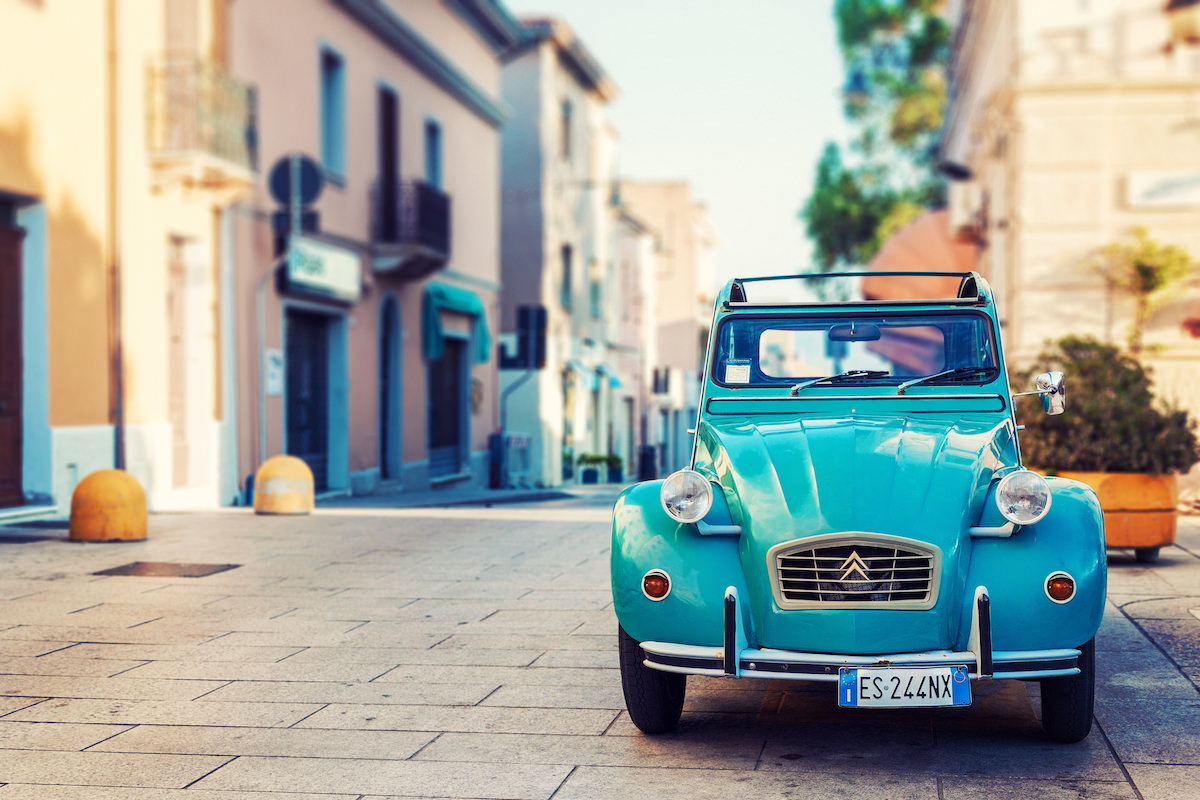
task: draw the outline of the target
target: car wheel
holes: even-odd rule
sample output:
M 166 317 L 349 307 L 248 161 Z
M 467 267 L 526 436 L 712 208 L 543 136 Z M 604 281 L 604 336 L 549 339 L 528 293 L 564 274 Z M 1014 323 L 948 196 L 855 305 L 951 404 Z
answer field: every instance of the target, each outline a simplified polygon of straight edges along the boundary
M 686 690 L 686 675 L 655 670 L 644 665 L 640 644 L 619 625 L 619 649 L 622 684 L 627 710 L 632 721 L 643 732 L 649 734 L 667 733 L 675 728 L 681 716 Z
M 1159 560 L 1160 547 L 1148 547 L 1146 548 L 1135 548 L 1134 552 L 1137 563 L 1155 563 Z
M 1094 638 L 1081 646 L 1078 662 L 1080 673 L 1073 676 L 1045 678 L 1040 680 L 1041 696 L 1042 726 L 1049 737 L 1059 742 L 1074 743 L 1085 739 L 1092 727 L 1094 697 L 1095 665 Z

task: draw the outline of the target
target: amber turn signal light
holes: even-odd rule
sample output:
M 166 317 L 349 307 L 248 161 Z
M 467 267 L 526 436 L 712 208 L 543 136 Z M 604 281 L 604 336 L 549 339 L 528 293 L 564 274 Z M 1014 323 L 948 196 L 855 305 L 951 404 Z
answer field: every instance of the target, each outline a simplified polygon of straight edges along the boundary
M 670 580 L 666 573 L 659 570 L 654 570 L 649 572 L 643 577 L 642 588 L 645 595 L 652 600 L 661 600 L 666 597 L 670 590 Z
M 1058 603 L 1064 603 L 1070 600 L 1075 594 L 1075 583 L 1072 577 L 1062 572 L 1053 574 L 1047 578 L 1046 585 L 1046 593 L 1052 600 Z

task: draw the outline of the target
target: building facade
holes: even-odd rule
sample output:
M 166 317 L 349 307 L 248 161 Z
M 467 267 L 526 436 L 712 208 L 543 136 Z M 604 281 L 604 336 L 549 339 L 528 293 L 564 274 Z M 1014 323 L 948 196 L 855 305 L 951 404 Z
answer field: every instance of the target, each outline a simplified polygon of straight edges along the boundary
M 261 168 L 251 196 L 225 216 L 236 274 L 230 291 L 236 309 L 238 442 L 236 461 L 244 484 L 266 457 L 283 452 L 302 458 L 312 469 L 318 493 L 482 487 L 488 482 L 488 437 L 497 427 L 497 377 L 495 349 L 500 281 L 500 130 L 508 112 L 500 97 L 500 55 L 517 44 L 521 29 L 500 5 L 482 0 L 442 2 L 348 0 L 236 3 L 232 7 L 230 62 L 235 72 L 256 84 Z M 301 176 L 306 164 L 322 189 L 314 200 L 293 210 L 291 194 L 279 194 L 274 173 Z M 294 154 L 305 156 L 291 173 Z M 288 25 L 279 24 L 284 4 Z
M 605 119 L 605 107 L 616 95 L 616 85 L 567 24 L 559 19 L 524 18 L 524 44 L 507 55 L 503 76 L 503 97 L 514 112 L 503 133 L 502 341 L 515 352 L 517 326 L 522 307 L 546 309 L 546 364 L 540 369 L 513 368 L 501 370 L 501 414 L 505 434 L 515 434 L 525 450 L 519 457 L 524 482 L 548 487 L 575 480 L 580 455 L 608 454 L 620 433 L 614 429 L 614 406 L 620 415 L 623 377 L 619 376 L 614 321 L 614 203 L 616 135 Z
M 312 0 L 230 3 L 223 0 L 108 0 L 86 4 L 12 3 L 0 7 L 6 63 L 24 65 L 0 76 L 0 325 L 7 346 L 0 362 L 0 516 L 65 513 L 78 480 L 99 468 L 122 467 L 141 483 L 154 510 L 247 502 L 253 472 L 270 455 L 289 452 L 309 462 L 320 493 L 487 485 L 487 438 L 497 425 L 495 337 L 499 308 L 499 132 L 508 111 L 500 98 L 500 55 L 518 43 L 522 31 L 502 5 L 488 0 Z
M 662 475 L 683 467 L 690 461 L 694 425 L 697 418 L 700 378 L 717 289 L 714 260 L 717 239 L 705 205 L 693 199 L 690 185 L 682 181 L 644 181 L 622 180 L 620 190 L 621 203 L 658 233 L 658 245 L 655 262 L 654 336 L 657 342 L 648 403 L 648 442 L 655 447 L 657 472 Z
M 232 499 L 237 476 L 227 457 L 234 415 L 223 380 L 230 353 L 226 309 L 220 304 L 228 266 L 223 215 L 253 184 L 256 162 L 254 89 L 228 70 L 226 3 L 205 0 L 128 3 L 112 1 L 81 4 L 7 3 L 0 10 L 6 64 L 23 66 L 0 73 L 0 318 L 5 354 L 0 360 L 0 505 L 11 513 L 67 512 L 75 485 L 90 472 L 115 466 L 127 469 L 145 488 L 152 509 L 209 505 Z
M 979 269 L 994 286 L 1010 354 L 1021 363 L 1031 363 L 1045 342 L 1068 333 L 1089 334 L 1116 344 L 1123 343 L 1133 304 L 1111 293 L 1091 264 L 1100 246 L 1130 240 L 1135 227 L 1145 227 L 1156 241 L 1182 246 L 1200 260 L 1200 105 L 1200 21 L 1198 4 L 1135 0 L 1045 3 L 1034 0 L 958 0 L 947 8 L 954 31 L 951 99 L 942 151 L 952 181 L 949 194 L 952 233 L 967 234 L 979 241 Z M 1143 359 L 1154 369 L 1158 393 L 1200 414 L 1200 288 L 1195 279 L 1151 318 Z

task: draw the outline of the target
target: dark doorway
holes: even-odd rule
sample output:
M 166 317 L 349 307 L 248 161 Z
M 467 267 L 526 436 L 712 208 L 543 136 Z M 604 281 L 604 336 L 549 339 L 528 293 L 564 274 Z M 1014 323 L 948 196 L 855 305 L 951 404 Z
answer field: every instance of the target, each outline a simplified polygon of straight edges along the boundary
M 466 440 L 466 340 L 447 338 L 444 342 L 444 353 L 441 359 L 430 362 L 429 375 L 429 468 L 431 477 L 454 475 L 464 471 L 463 446 Z
M 381 314 L 379 352 L 379 438 L 381 478 L 385 480 L 401 478 L 401 397 L 400 343 L 397 304 L 395 297 L 389 297 L 384 300 Z
M 395 92 L 385 87 L 380 87 L 378 91 L 378 144 L 380 208 L 379 230 L 382 241 L 395 243 L 399 238 L 399 201 L 400 151 L 399 128 L 399 98 Z
M 0 507 L 21 505 L 24 501 L 22 484 L 23 454 L 22 409 L 23 371 L 22 315 L 21 300 L 22 292 L 21 259 L 24 230 L 0 223 Z
M 289 310 L 286 316 L 286 452 L 305 461 L 313 472 L 315 489 L 320 492 L 328 487 L 329 411 L 329 322 L 326 316 L 305 311 Z

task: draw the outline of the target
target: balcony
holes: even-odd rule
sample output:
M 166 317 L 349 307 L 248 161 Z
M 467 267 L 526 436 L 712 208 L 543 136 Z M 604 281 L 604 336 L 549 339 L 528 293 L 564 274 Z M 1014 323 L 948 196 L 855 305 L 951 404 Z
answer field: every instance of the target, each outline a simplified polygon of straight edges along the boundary
M 252 86 L 234 78 L 216 64 L 194 56 L 164 56 L 151 61 L 147 71 L 147 139 L 153 178 L 158 189 L 173 185 L 217 191 L 241 191 L 252 187 L 257 166 L 257 115 L 255 90 Z
M 371 191 L 371 231 L 373 267 L 376 272 L 393 272 L 404 280 L 418 280 L 444 268 L 450 256 L 451 242 L 451 198 L 434 186 L 421 181 L 380 181 L 373 185 Z

